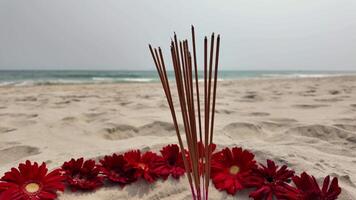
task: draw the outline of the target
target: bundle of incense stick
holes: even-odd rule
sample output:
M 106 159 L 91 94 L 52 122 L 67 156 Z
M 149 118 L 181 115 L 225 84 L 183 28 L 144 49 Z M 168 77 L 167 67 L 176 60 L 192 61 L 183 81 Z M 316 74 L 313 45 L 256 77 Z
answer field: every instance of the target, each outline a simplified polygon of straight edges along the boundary
M 189 47 L 188 40 L 179 41 L 175 33 L 170 48 L 175 78 L 184 128 L 185 134 L 186 144 L 189 151 L 189 155 L 186 153 L 179 127 L 171 92 L 165 64 L 162 51 L 160 47 L 154 49 L 149 45 L 150 50 L 162 84 L 167 100 L 170 109 L 183 158 L 184 164 L 194 200 L 208 199 L 211 160 L 214 124 L 214 119 L 218 69 L 220 38 L 219 34 L 216 39 L 215 60 L 213 64 L 214 56 L 214 45 L 215 41 L 214 32 L 211 36 L 210 49 L 210 54 L 208 59 L 208 40 L 205 36 L 204 43 L 204 110 L 202 115 L 200 103 L 197 60 L 196 55 L 196 49 L 194 28 L 192 25 L 192 40 L 193 58 Z M 204 152 L 199 154 L 202 145 L 199 146 L 199 143 L 204 145 Z M 204 130 L 201 124 L 204 123 Z M 193 64 L 194 66 L 194 74 L 193 71 Z

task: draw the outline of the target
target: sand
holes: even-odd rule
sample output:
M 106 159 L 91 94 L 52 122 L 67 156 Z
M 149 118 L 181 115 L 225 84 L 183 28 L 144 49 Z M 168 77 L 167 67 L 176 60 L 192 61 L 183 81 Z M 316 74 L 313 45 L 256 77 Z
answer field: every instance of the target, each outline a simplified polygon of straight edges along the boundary
M 135 149 L 158 151 L 164 145 L 177 142 L 169 110 L 160 83 L 124 83 L 122 84 L 30 86 L 26 87 L 0 87 L 0 175 L 27 159 L 39 162 L 45 161 L 53 169 L 71 158 L 81 157 L 98 159 L 104 155 Z M 215 141 L 219 148 L 237 146 L 249 149 L 255 154 L 258 161 L 263 162 L 267 159 L 273 159 L 279 164 L 286 164 L 300 173 L 305 170 L 319 179 L 327 175 L 338 176 L 343 191 L 339 199 L 343 200 L 356 199 L 356 77 L 340 77 L 284 79 L 255 79 L 219 82 L 218 88 Z M 115 186 L 106 187 L 90 193 L 76 193 L 66 192 L 59 195 L 59 200 L 88 200 L 101 199 L 105 200 L 136 199 L 191 199 L 186 178 L 177 181 L 173 180 L 162 181 L 149 185 L 142 181 L 123 188 Z M 211 199 L 246 199 L 247 192 L 233 197 L 210 187 Z

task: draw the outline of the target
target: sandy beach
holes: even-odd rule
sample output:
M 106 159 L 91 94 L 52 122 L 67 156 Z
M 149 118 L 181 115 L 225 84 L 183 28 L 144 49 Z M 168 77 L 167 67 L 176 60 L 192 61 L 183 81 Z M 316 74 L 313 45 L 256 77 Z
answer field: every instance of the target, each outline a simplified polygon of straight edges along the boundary
M 27 159 L 39 162 L 45 161 L 50 168 L 54 168 L 71 159 L 81 157 L 97 159 L 105 155 L 135 149 L 159 151 L 161 147 L 177 141 L 169 110 L 160 83 L 122 83 L 118 84 L 64 85 L 25 86 L 21 87 L 9 86 L 0 87 L 0 175 Z M 215 141 L 219 149 L 226 146 L 240 146 L 254 152 L 257 161 L 265 163 L 265 159 L 273 159 L 279 164 L 286 164 L 295 170 L 297 174 L 306 171 L 320 179 L 328 175 L 337 176 L 343 190 L 338 199 L 343 200 L 356 199 L 356 76 L 341 76 L 339 77 L 272 79 L 251 79 L 219 82 L 216 108 Z M 170 179 L 164 182 L 159 181 L 149 186 L 143 181 L 121 188 L 117 186 L 106 187 L 90 193 L 73 193 L 69 191 L 59 195 L 59 200 L 88 200 L 101 199 L 105 200 L 136 199 L 191 199 L 187 180 L 183 178 L 178 181 Z M 222 192 L 218 192 L 212 184 L 210 189 L 211 199 L 246 199 L 247 193 L 240 193 L 234 197 Z M 174 99 L 178 109 L 178 100 Z

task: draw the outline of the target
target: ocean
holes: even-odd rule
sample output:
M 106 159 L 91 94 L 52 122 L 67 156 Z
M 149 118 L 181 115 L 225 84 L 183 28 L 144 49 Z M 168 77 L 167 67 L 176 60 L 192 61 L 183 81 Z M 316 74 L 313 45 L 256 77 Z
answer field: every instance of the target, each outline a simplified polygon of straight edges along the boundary
M 155 82 L 159 81 L 158 76 L 156 71 L 95 71 L 75 70 L 71 71 L 67 70 L 56 71 L 52 70 L 4 70 L 0 72 L 0 86 L 14 85 L 15 86 L 38 85 L 70 84 L 101 84 L 108 83 L 137 82 Z M 229 80 L 255 78 L 292 78 L 315 77 L 337 76 L 346 75 L 356 75 L 356 71 L 219 71 L 219 80 Z M 174 79 L 173 72 L 168 72 L 168 75 L 171 80 Z M 203 72 L 201 73 L 199 79 L 202 79 Z

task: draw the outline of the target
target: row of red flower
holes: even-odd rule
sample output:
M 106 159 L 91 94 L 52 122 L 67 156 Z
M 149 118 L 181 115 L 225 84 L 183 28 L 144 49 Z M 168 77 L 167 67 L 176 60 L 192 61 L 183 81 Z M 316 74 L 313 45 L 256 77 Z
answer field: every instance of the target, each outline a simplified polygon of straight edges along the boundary
M 57 198 L 57 191 L 64 191 L 65 186 L 70 187 L 73 191 L 80 190 L 93 190 L 103 186 L 106 180 L 121 186 L 132 183 L 139 179 L 144 179 L 150 184 L 159 178 L 166 179 L 170 176 L 177 179 L 182 176 L 185 172 L 182 156 L 178 146 L 174 144 L 163 147 L 160 155 L 150 151 L 142 153 L 138 150 L 127 152 L 123 154 L 114 154 L 110 156 L 106 156 L 97 163 L 94 160 L 74 159 L 64 163 L 60 169 L 56 169 L 49 173 L 45 163 L 39 165 L 35 162 L 33 164 L 29 161 L 19 164 L 18 169 L 13 168 L 0 179 L 0 200 L 48 200 Z M 299 176 L 294 175 L 295 172 L 284 165 L 280 167 L 276 165 L 273 161 L 267 159 L 267 165 L 257 164 L 252 153 L 241 148 L 235 147 L 231 149 L 227 148 L 212 154 L 211 178 L 213 183 L 218 190 L 223 190 L 232 195 L 243 189 L 252 188 L 249 196 L 255 200 L 272 200 L 273 198 L 287 200 L 335 200 L 341 192 L 337 178 L 332 178 L 331 184 L 329 175 L 324 180 L 322 188 L 320 188 L 315 178 L 304 172 Z M 202 144 L 200 146 L 200 152 L 204 152 Z M 213 145 L 211 150 L 215 150 L 215 145 Z M 190 154 L 186 152 L 188 159 Z

